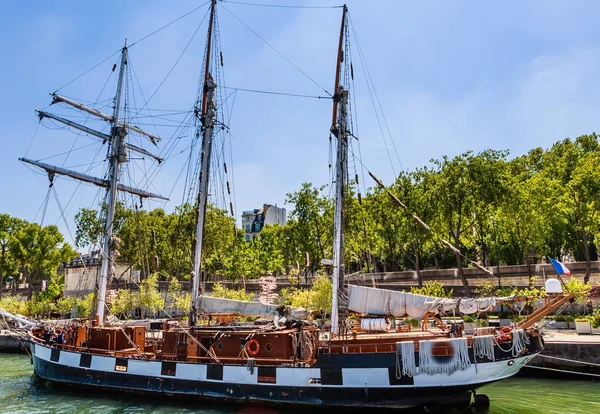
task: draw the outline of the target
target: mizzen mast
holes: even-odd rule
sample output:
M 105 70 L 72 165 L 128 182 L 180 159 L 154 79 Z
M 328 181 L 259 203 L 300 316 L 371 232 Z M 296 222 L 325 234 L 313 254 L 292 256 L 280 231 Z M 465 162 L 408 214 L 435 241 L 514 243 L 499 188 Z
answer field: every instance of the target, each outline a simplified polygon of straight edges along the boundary
M 340 335 L 340 319 L 344 320 L 347 312 L 347 294 L 344 288 L 344 201 L 348 178 L 348 137 L 347 114 L 348 92 L 340 83 L 341 72 L 344 59 L 344 37 L 346 29 L 347 8 L 344 4 L 340 34 L 333 101 L 332 127 L 331 131 L 337 140 L 335 187 L 334 230 L 333 249 L 332 301 L 331 320 L 331 332 L 336 335 Z
M 213 27 L 215 15 L 216 0 L 212 0 L 211 5 L 210 16 L 207 39 L 205 68 L 202 95 L 200 106 L 196 105 L 196 116 L 202 127 L 196 132 L 197 138 L 202 131 L 202 146 L 200 158 L 200 171 L 198 179 L 197 214 L 194 259 L 191 308 L 189 318 L 189 325 L 194 326 L 197 320 L 196 303 L 200 289 L 202 249 L 205 219 L 207 205 L 213 135 L 216 111 L 214 100 L 214 91 L 217 86 L 210 73 L 211 48 L 213 39 Z

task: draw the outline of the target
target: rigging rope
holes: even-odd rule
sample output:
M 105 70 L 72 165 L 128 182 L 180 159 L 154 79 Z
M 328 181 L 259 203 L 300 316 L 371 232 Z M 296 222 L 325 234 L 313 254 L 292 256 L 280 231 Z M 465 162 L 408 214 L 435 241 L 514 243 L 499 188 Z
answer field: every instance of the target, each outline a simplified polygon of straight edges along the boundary
M 231 11 L 221 4 L 221 7 L 224 9 L 239 22 L 244 26 L 251 32 L 256 36 L 270 48 L 302 74 L 314 84 L 326 93 L 327 95 L 332 96 L 328 91 L 315 80 L 302 70 L 290 60 L 282 54 L 282 53 L 269 43 L 255 31 L 234 14 Z
M 450 249 L 454 254 L 458 255 L 481 270 L 492 276 L 494 276 L 493 272 L 492 272 L 475 261 L 471 260 L 458 249 L 449 242 L 440 236 L 435 232 L 415 214 L 410 211 L 407 206 L 403 203 L 389 190 L 383 184 L 371 171 L 368 171 L 369 175 L 374 179 L 380 188 L 388 194 L 391 199 L 403 209 L 406 213 L 412 217 L 415 222 L 440 242 Z
M 296 97 L 306 98 L 319 99 L 332 99 L 332 97 L 330 96 L 311 95 L 291 93 L 280 92 L 261 90 L 243 88 L 225 87 L 223 88 L 238 91 L 249 92 L 254 93 L 265 94 L 285 96 Z
M 130 48 L 139 43 L 145 40 L 150 37 L 166 28 L 180 20 L 184 18 L 198 10 L 204 7 L 212 1 L 210 0 L 195 8 L 184 14 L 172 21 L 163 26 L 147 35 L 136 41 L 132 43 L 129 47 Z
M 134 116 L 137 116 L 142 109 L 144 109 L 164 84 L 179 62 L 187 50 L 200 29 L 208 14 L 208 9 L 207 12 L 197 27 L 192 36 L 175 62 L 164 78 L 155 90 L 146 101 L 142 107 L 138 111 Z
M 262 7 L 279 8 L 285 8 L 308 9 L 326 9 L 341 8 L 345 5 L 323 6 L 316 6 L 294 5 L 284 5 L 272 4 L 256 3 L 244 2 L 229 0 L 220 0 L 221 2 L 241 5 Z
M 357 48 L 367 83 L 369 94 L 371 98 L 376 117 L 384 142 L 392 170 L 393 170 L 394 176 L 396 176 L 383 129 L 379 117 L 375 103 L 377 100 L 377 104 L 386 128 L 398 161 L 402 169 L 402 164 L 393 138 L 378 95 L 367 64 L 353 23 L 350 15 L 348 12 L 348 20 L 352 29 L 352 32 L 356 41 Z M 375 99 L 372 99 L 374 95 Z

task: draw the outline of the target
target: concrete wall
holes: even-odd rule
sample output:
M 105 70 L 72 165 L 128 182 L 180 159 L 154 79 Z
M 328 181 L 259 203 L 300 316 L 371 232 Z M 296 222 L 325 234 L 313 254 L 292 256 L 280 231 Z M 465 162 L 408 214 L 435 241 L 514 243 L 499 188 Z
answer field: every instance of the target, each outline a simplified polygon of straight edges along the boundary
M 67 267 L 63 269 L 65 277 L 65 296 L 70 296 L 81 297 L 94 291 L 98 278 L 99 280 L 100 265 L 87 266 Z M 115 269 L 115 274 L 120 283 L 131 282 L 134 280 L 139 281 L 139 272 L 134 271 L 128 266 L 116 264 Z
M 543 351 L 541 356 L 535 357 L 528 365 L 535 367 L 550 368 L 546 369 L 524 368 L 521 375 L 540 377 L 557 377 L 561 378 L 574 377 L 574 375 L 552 370 L 571 371 L 582 373 L 592 374 L 600 376 L 600 337 L 596 343 L 584 342 L 546 342 L 546 347 Z M 546 355 L 562 359 L 546 358 L 542 355 Z M 597 366 L 580 363 L 582 362 L 597 364 Z M 589 376 L 581 375 L 579 376 L 590 378 Z
M 3 333 L 0 333 L 0 352 L 22 352 L 21 345 L 18 339 Z

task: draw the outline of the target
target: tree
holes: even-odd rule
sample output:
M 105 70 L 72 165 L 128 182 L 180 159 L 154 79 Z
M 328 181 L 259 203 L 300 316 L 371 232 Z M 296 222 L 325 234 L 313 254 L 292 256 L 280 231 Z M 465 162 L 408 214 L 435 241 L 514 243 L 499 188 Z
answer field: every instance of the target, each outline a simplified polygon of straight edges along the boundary
M 169 283 L 168 294 L 170 299 L 171 307 L 178 309 L 185 312 L 191 308 L 191 294 L 187 292 L 182 291 L 181 284 L 177 278 L 172 277 Z
M 476 155 L 469 151 L 452 159 L 445 156 L 442 160 L 433 160 L 434 164 L 437 168 L 436 173 L 429 176 L 434 180 L 433 191 L 436 198 L 439 215 L 439 224 L 445 227 L 445 233 L 456 249 L 454 253 L 458 275 L 463 285 L 465 295 L 470 296 L 469 284 L 463 273 L 463 261 L 460 252 L 471 254 L 475 251 L 475 239 L 472 231 L 476 229 L 476 223 L 480 222 L 480 233 L 484 228 L 485 223 L 489 221 L 489 214 L 493 205 L 499 202 L 503 194 L 504 182 L 503 165 L 507 152 L 488 150 Z
M 15 254 L 11 254 L 10 247 L 15 245 L 16 242 L 15 237 L 16 233 L 25 225 L 24 221 L 6 214 L 0 214 L 0 300 L 2 297 L 2 291 L 4 283 L 4 278 L 8 276 L 16 276 L 18 273 L 19 264 L 14 255 Z
M 130 318 L 133 312 L 138 305 L 139 301 L 139 294 L 129 289 L 119 289 L 116 297 L 111 304 L 111 313 L 115 315 L 122 316 L 126 318 Z
M 332 284 L 329 278 L 323 275 L 319 275 L 315 279 L 310 289 L 300 289 L 293 287 L 281 289 L 281 302 L 283 305 L 308 309 L 311 310 L 321 310 L 328 313 L 331 310 Z
M 213 286 L 213 288 L 211 296 L 219 298 L 231 299 L 235 300 L 246 301 L 252 301 L 255 296 L 244 289 L 232 289 L 225 287 L 220 283 L 216 282 Z
M 42 280 L 50 280 L 55 275 L 60 263 L 71 259 L 78 254 L 73 250 L 69 244 L 65 243 L 62 235 L 56 226 L 47 226 L 42 228 L 36 223 L 27 223 L 20 227 L 9 245 L 11 253 L 19 265 L 21 273 L 29 285 L 30 292 L 32 291 L 34 283 L 38 283 Z
M 146 316 L 146 311 L 151 311 L 154 317 L 157 312 L 164 308 L 165 302 L 158 289 L 158 273 L 154 273 L 150 275 L 140 283 L 139 296 L 139 304 L 142 308 Z
M 287 194 L 286 203 L 291 203 L 295 205 L 290 214 L 288 225 L 294 230 L 294 241 L 298 247 L 291 263 L 305 263 L 304 255 L 308 252 L 310 259 L 310 267 L 313 272 L 320 266 L 320 260 L 331 254 L 333 231 L 333 207 L 331 201 L 321 194 L 326 187 L 315 188 L 309 183 L 304 183 L 299 191 Z

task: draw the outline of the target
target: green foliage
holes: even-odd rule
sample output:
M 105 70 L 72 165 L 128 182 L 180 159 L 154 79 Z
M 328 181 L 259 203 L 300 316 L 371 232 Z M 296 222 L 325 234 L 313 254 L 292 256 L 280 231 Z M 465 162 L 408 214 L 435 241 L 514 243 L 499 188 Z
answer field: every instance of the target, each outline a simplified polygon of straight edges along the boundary
M 77 317 L 83 318 L 87 318 L 91 317 L 94 305 L 95 297 L 94 293 L 89 293 L 81 299 L 77 300 L 76 307 L 77 305 Z
M 577 303 L 585 303 L 588 298 L 588 293 L 592 287 L 590 284 L 586 283 L 582 280 L 578 279 L 574 277 L 570 277 L 565 284 L 565 291 L 571 293 L 576 293 L 575 299 Z
M 152 313 L 153 317 L 157 315 L 155 314 L 162 309 L 164 309 L 165 303 L 164 299 L 160 293 L 158 287 L 158 273 L 154 273 L 150 275 L 140 283 L 139 296 L 139 304 L 146 314 L 147 310 Z
M 52 312 L 56 311 L 56 305 L 54 301 L 50 298 L 43 295 L 35 295 L 32 299 L 28 301 L 27 306 L 28 306 L 27 313 L 31 316 L 37 319 L 43 319 L 50 318 Z
M 328 277 L 320 275 L 314 279 L 313 284 L 310 289 L 299 289 L 295 287 L 286 288 L 282 289 L 280 296 L 281 303 L 288 306 L 303 308 L 313 310 L 322 310 L 326 312 L 329 312 L 331 308 L 332 284 Z
M 554 317 L 554 320 L 558 322 L 571 322 L 575 320 L 574 316 L 569 314 L 559 314 Z
M 217 282 L 213 285 L 212 296 L 220 298 L 231 299 L 245 301 L 252 301 L 254 296 L 253 294 L 248 292 L 244 289 L 232 289 L 225 287 L 220 283 Z
M 501 288 L 497 289 L 496 294 L 499 297 L 508 297 L 515 296 L 519 294 L 519 290 L 517 287 L 511 286 L 504 286 Z
M 172 307 L 180 310 L 187 311 L 191 306 L 191 294 L 181 290 L 181 283 L 177 279 L 173 277 L 170 281 L 168 289 L 168 294 L 171 299 Z
M 424 230 L 380 188 L 371 189 L 359 199 L 350 184 L 347 192 L 344 214 L 347 274 L 364 270 L 368 257 L 370 272 L 416 269 L 418 279 L 421 269 L 455 267 L 464 287 L 469 287 L 462 268 L 470 265 L 439 242 L 440 237 L 447 240 L 468 257 L 486 266 L 501 264 L 524 264 L 529 255 L 574 258 L 591 266 L 590 252 L 600 234 L 600 147 L 596 133 L 556 142 L 550 149 L 534 148 L 526 154 L 509 160 L 507 151 L 466 152 L 453 157 L 443 157 L 413 171 L 404 171 L 386 188 L 432 228 L 433 234 Z M 254 240 L 246 243 L 243 230 L 234 231 L 234 221 L 226 211 L 208 206 L 203 246 L 202 269 L 206 276 L 221 274 L 233 281 L 293 270 L 292 281 L 308 267 L 311 272 L 322 270 L 321 259 L 332 257 L 333 205 L 328 189 L 304 182 L 300 188 L 287 194 L 287 203 L 293 205 L 286 226 L 265 226 Z M 142 277 L 156 272 L 162 281 L 173 277 L 182 281 L 191 274 L 191 249 L 195 232 L 195 207 L 191 204 L 180 205 L 172 214 L 160 209 L 149 211 L 130 209 L 118 202 L 114 230 L 121 239 L 119 260 L 142 271 Z M 72 258 L 75 253 L 65 242 L 55 226 L 42 227 L 0 213 L 0 279 L 22 277 L 31 285 L 54 278 L 59 262 Z M 101 217 L 104 205 L 99 210 L 83 209 L 77 213 L 76 246 L 97 245 L 103 228 Z M 517 291 L 513 287 L 496 292 L 504 297 L 519 294 L 540 295 L 542 290 Z M 313 293 L 287 291 L 288 303 L 296 292 L 298 302 L 311 303 Z M 493 288 L 487 282 L 476 290 L 481 295 L 488 296 Z M 446 296 L 441 292 L 431 293 L 429 287 L 418 292 Z
M 451 289 L 447 292 L 442 284 L 439 281 L 435 280 L 433 281 L 429 281 L 425 282 L 422 288 L 411 287 L 411 293 L 429 296 L 444 298 L 450 298 L 453 293 L 453 289 Z
M 122 315 L 126 318 L 130 318 L 133 312 L 138 305 L 140 298 L 138 292 L 134 292 L 128 289 L 119 289 L 116 297 L 111 304 L 111 312 L 115 315 Z
M 463 314 L 462 317 L 463 321 L 469 323 L 474 323 L 478 320 L 477 319 L 476 315 L 471 315 Z
M 28 313 L 27 305 L 27 301 L 23 300 L 20 296 L 7 295 L 0 299 L 0 308 L 12 314 L 27 315 Z
M 18 262 L 20 270 L 30 286 L 42 280 L 49 280 L 56 275 L 56 272 L 60 263 L 77 256 L 77 254 L 64 240 L 62 235 L 56 226 L 51 226 L 41 227 L 35 223 L 24 223 L 15 233 L 9 248 L 11 254 L 16 262 Z
M 284 254 L 288 263 L 306 266 L 306 253 L 308 252 L 310 259 L 310 269 L 315 270 L 319 267 L 321 259 L 330 256 L 333 232 L 333 205 L 330 199 L 323 195 L 326 186 L 318 188 L 309 183 L 304 183 L 299 191 L 287 194 L 286 203 L 294 204 L 294 209 L 290 212 L 290 216 L 287 224 L 288 230 L 285 235 L 286 243 Z
M 590 320 L 590 321 L 592 328 L 600 328 L 600 309 L 598 309 L 591 315 Z
M 475 293 L 482 297 L 490 297 L 495 295 L 496 291 L 496 288 L 487 278 L 482 284 L 475 289 Z
M 418 327 L 419 323 L 420 322 L 416 319 L 411 317 L 408 317 L 403 319 L 403 321 L 405 325 L 414 327 Z
M 76 306 L 77 302 L 76 298 L 70 297 L 64 297 L 57 300 L 55 307 L 56 311 L 60 316 L 64 318 L 68 318 L 72 310 Z

